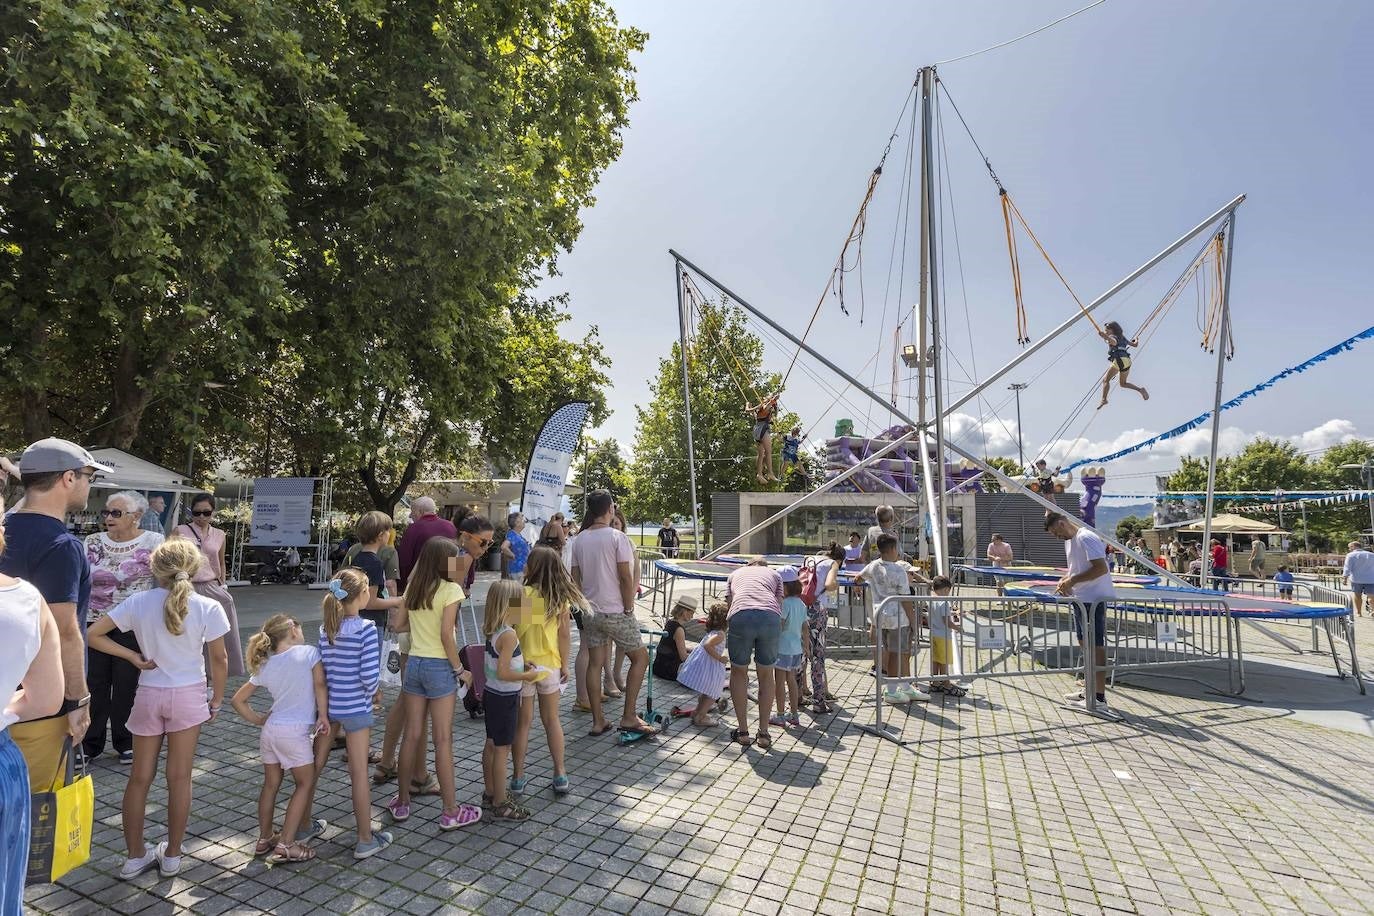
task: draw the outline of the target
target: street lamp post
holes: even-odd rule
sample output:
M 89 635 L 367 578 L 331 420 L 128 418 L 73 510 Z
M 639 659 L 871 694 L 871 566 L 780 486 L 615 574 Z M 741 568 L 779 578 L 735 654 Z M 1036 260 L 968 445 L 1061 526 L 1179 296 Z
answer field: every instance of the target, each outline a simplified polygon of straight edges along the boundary
M 1366 491 L 1366 497 L 1369 503 L 1370 512 L 1371 536 L 1374 537 L 1374 458 L 1366 458 L 1364 462 L 1360 464 L 1347 463 L 1340 466 L 1341 468 L 1359 470 L 1361 481 Z
M 1020 396 L 1021 391 L 1028 387 L 1028 383 L 1012 383 L 1006 387 L 1015 393 L 1016 405 L 1017 430 L 1018 450 L 1018 462 L 1024 468 L 1023 440 L 1021 419 Z

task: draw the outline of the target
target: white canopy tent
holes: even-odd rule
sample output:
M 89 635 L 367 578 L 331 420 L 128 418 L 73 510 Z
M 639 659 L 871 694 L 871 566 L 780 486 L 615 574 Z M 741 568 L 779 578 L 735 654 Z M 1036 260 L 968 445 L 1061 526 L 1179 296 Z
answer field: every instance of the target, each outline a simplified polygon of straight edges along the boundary
M 91 454 L 99 462 L 113 468 L 112 473 L 102 473 L 92 484 L 92 488 L 118 490 L 134 490 L 142 492 L 181 493 L 194 493 L 202 491 L 200 487 L 187 484 L 183 475 L 133 455 L 120 449 L 107 447 L 92 449 Z

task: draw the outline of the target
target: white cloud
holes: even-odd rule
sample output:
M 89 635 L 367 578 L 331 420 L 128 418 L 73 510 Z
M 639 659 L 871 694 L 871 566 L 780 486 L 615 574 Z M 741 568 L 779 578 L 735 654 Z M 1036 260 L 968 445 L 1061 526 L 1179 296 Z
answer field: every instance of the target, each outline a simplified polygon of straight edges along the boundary
M 1311 429 L 1290 435 L 1245 430 L 1234 426 L 1223 426 L 1219 436 L 1219 453 L 1223 456 L 1239 453 L 1249 442 L 1260 437 L 1289 442 L 1305 453 L 1317 452 L 1341 443 L 1362 438 L 1352 420 L 1334 417 Z M 1051 464 L 1064 464 L 1084 458 L 1111 454 L 1157 435 L 1157 430 L 1138 428 L 1124 431 L 1109 439 L 1060 439 L 1046 447 L 1028 442 L 1024 445 L 1028 461 L 1042 453 Z M 1017 453 L 1015 421 L 985 421 L 980 432 L 978 418 L 967 414 L 957 413 L 948 418 L 947 433 L 953 441 L 971 451 L 984 451 L 983 441 L 986 436 L 986 455 L 1014 457 Z M 1181 435 L 1131 455 L 1130 461 L 1173 466 L 1185 455 L 1204 456 L 1210 451 L 1211 426 L 1204 424 Z

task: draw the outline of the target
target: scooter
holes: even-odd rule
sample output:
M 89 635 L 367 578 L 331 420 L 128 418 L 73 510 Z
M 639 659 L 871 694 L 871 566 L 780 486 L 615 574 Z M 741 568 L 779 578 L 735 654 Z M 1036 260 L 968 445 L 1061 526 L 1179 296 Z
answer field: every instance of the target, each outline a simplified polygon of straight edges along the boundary
M 654 709 L 653 700 L 653 670 L 658 638 L 666 635 L 664 631 L 641 629 L 640 633 L 649 635 L 649 661 L 645 676 L 647 681 L 644 720 L 658 730 L 652 734 L 635 730 L 621 730 L 618 734 L 618 743 L 623 746 L 665 733 L 672 716 Z

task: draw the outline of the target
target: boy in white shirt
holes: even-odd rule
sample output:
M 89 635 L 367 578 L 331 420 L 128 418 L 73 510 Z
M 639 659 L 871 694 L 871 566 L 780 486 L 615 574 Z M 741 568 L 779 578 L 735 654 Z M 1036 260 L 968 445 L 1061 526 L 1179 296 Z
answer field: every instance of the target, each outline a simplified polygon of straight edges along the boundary
M 917 583 L 928 584 L 928 580 L 910 564 L 900 559 L 897 537 L 882 533 L 876 540 L 880 558 L 871 562 L 855 575 L 855 580 L 871 588 L 875 616 L 873 632 L 882 649 L 882 674 L 889 678 L 910 677 L 911 637 L 916 625 L 915 602 L 892 602 L 882 606 L 883 600 L 891 596 L 911 594 L 911 585 Z M 891 704 L 930 700 L 929 695 L 912 685 L 889 685 L 885 698 Z

